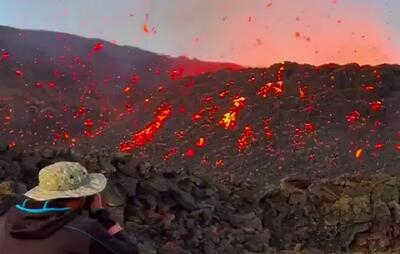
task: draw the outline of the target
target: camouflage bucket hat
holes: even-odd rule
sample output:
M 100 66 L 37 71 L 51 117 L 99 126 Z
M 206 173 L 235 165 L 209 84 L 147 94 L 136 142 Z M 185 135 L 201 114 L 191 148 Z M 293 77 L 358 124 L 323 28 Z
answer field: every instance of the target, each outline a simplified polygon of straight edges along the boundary
M 90 196 L 100 192 L 106 187 L 107 180 L 103 174 L 88 174 L 87 170 L 80 164 L 76 162 L 58 162 L 41 169 L 39 173 L 39 185 L 25 193 L 26 196 L 32 199 L 40 201 L 63 198 L 75 198 L 79 197 Z

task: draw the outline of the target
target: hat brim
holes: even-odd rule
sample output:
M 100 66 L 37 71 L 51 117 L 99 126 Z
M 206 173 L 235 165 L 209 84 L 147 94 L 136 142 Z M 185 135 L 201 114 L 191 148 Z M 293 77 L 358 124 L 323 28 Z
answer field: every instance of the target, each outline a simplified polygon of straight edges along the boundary
M 107 182 L 106 177 L 102 174 L 93 173 L 88 175 L 89 180 L 87 184 L 78 188 L 74 190 L 60 191 L 52 191 L 44 190 L 37 186 L 25 193 L 25 196 L 38 201 L 42 201 L 55 199 L 68 198 L 76 198 L 94 195 L 104 190 L 106 186 Z

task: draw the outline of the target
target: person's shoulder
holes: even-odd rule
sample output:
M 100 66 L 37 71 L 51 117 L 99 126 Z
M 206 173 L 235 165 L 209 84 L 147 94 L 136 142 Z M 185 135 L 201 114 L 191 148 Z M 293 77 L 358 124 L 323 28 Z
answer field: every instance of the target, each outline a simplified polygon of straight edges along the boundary
M 103 238 L 108 236 L 108 235 L 106 231 L 102 225 L 95 220 L 88 217 L 82 215 L 78 215 L 70 222 L 64 226 L 64 228 L 78 232 L 82 234 L 88 234 L 93 237 L 99 238 Z

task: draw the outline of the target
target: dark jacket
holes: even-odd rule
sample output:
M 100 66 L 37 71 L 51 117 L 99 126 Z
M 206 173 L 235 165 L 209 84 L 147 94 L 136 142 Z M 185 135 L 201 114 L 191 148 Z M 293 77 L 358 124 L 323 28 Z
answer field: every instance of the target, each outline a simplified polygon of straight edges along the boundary
M 40 208 L 42 205 L 35 202 L 28 202 L 25 206 L 33 211 L 29 213 L 22 211 L 13 206 L 0 218 L 0 253 L 15 254 L 129 254 L 137 253 L 136 246 L 131 243 L 126 237 L 123 232 L 118 233 L 113 236 L 108 235 L 107 229 L 116 224 L 109 217 L 106 210 L 100 210 L 90 216 L 91 218 L 84 216 L 75 212 L 68 211 L 60 212 L 44 211 Z

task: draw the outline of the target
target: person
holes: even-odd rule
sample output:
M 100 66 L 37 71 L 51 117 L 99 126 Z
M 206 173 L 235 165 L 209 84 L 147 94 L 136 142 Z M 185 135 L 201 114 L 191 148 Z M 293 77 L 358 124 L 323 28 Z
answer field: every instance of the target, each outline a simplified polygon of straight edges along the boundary
M 15 254 L 119 254 L 137 253 L 137 249 L 119 224 L 114 222 L 103 207 L 100 192 L 106 187 L 107 179 L 103 174 L 88 174 L 86 169 L 81 164 L 74 162 L 58 162 L 39 170 L 39 185 L 24 194 L 26 198 L 18 204 L 10 207 L 0 219 L 0 253 Z

